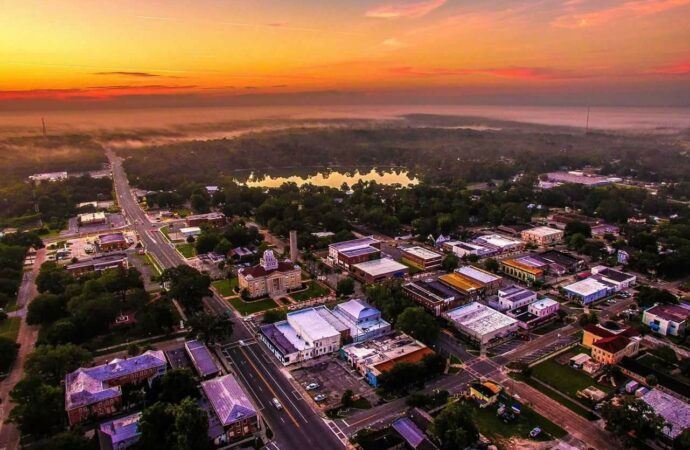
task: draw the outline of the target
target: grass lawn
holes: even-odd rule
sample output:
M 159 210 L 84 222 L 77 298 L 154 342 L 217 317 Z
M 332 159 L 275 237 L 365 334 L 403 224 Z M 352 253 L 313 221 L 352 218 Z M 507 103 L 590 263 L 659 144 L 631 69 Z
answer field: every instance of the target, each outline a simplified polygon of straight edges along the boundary
M 532 376 L 549 385 L 561 392 L 573 398 L 577 398 L 577 391 L 584 389 L 590 386 L 594 386 L 605 392 L 609 393 L 613 390 L 608 386 L 600 385 L 589 376 L 583 372 L 565 365 L 561 365 L 553 359 L 549 359 L 532 368 Z
M 247 302 L 244 301 L 240 298 L 237 298 L 228 300 L 232 307 L 237 310 L 240 314 L 244 316 L 255 313 L 275 308 L 278 306 L 272 299 L 268 298 L 255 300 Z
M 513 437 L 517 437 L 530 440 L 529 433 L 534 427 L 541 427 L 542 433 L 535 439 L 545 441 L 565 436 L 567 433 L 557 425 L 534 411 L 526 405 L 522 405 L 521 413 L 517 419 L 506 424 L 497 414 L 497 407 L 490 406 L 485 408 L 480 408 L 475 405 L 473 412 L 474 421 L 480 432 L 489 437 L 495 439 L 505 439 Z
M 296 301 L 302 301 L 317 297 L 325 296 L 330 292 L 329 289 L 323 286 L 315 281 L 310 281 L 306 290 L 294 293 L 289 295 Z
M 450 358 L 450 363 L 453 364 L 461 364 L 462 362 L 457 356 L 453 355 L 451 355 Z
M 212 282 L 212 284 L 220 293 L 222 295 L 225 297 L 233 296 L 238 294 L 234 290 L 238 285 L 238 281 L 236 277 L 231 279 L 226 279 Z
M 194 244 L 190 243 L 183 243 L 185 244 L 180 244 L 176 245 L 177 250 L 186 258 L 191 258 L 195 256 L 196 252 Z
M 17 317 L 10 317 L 3 321 L 0 325 L 0 336 L 9 338 L 15 341 L 17 337 L 21 320 L 21 318 Z
M 530 379 L 522 380 L 527 384 L 538 390 L 545 395 L 579 415 L 589 420 L 596 420 L 598 417 L 591 412 L 583 408 L 562 395 L 559 394 L 541 385 L 534 380 Z
M 369 409 L 373 408 L 369 400 L 365 397 L 360 397 L 360 398 L 356 400 L 352 403 L 352 407 L 354 408 L 361 409 Z

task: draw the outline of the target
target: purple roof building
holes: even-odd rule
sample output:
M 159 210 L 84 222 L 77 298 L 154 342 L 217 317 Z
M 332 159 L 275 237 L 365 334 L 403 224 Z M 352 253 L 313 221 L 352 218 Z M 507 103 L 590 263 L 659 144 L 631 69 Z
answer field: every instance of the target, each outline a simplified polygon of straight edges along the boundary
M 229 374 L 224 376 L 209 380 L 201 383 L 202 389 L 212 408 L 214 414 L 224 430 L 229 442 L 236 441 L 250 436 L 257 432 L 260 428 L 257 411 L 248 396 L 238 383 L 233 375 Z
M 99 427 L 98 432 L 99 443 L 101 450 L 123 450 L 131 446 L 138 441 L 141 434 L 138 427 L 142 414 L 140 411 L 139 412 L 102 423 Z
M 207 346 L 198 340 L 193 340 L 185 342 L 185 349 L 195 368 L 200 377 L 207 378 L 219 375 L 221 371 L 213 358 L 213 357 Z
M 148 351 L 140 355 L 127 359 L 115 359 L 107 364 L 86 368 L 80 368 L 65 376 L 65 410 L 67 410 L 70 426 L 93 417 L 102 417 L 114 414 L 121 409 L 121 385 L 136 384 L 146 381 L 150 382 L 155 378 L 165 373 L 167 364 L 163 351 Z

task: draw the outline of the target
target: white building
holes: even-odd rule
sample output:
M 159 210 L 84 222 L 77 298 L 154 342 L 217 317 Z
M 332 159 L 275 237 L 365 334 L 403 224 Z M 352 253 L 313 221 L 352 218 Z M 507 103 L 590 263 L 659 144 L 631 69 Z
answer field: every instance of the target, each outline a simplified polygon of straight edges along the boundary
M 616 292 L 634 286 L 636 283 L 636 276 L 629 274 L 603 266 L 596 266 L 591 269 L 591 273 L 596 276 L 600 280 L 613 286 Z
M 361 281 L 369 284 L 391 278 L 402 278 L 409 272 L 409 268 L 403 264 L 389 258 L 381 258 L 353 265 L 351 268 L 352 275 Z
M 476 256 L 480 258 L 491 255 L 494 251 L 493 249 L 474 243 L 470 243 L 458 241 L 453 241 L 453 245 L 449 246 L 450 250 L 457 256 L 461 258 L 467 256 L 472 255 Z
M 688 320 L 690 317 L 690 306 L 686 304 L 682 303 L 678 305 L 665 304 L 661 305 L 656 305 L 644 311 L 642 321 L 646 325 L 653 331 L 662 335 L 682 336 L 685 334 Z
M 605 297 L 613 292 L 613 287 L 607 284 L 601 282 L 595 278 L 591 277 L 568 285 L 562 288 L 567 297 L 577 299 L 583 304 L 588 304 Z
M 495 339 L 507 336 L 518 330 L 518 321 L 506 315 L 478 302 L 473 302 L 463 306 L 459 307 L 449 311 L 443 315 L 459 330 L 473 340 L 481 344 L 486 344 Z
M 364 301 L 359 299 L 353 299 L 337 305 L 331 313 L 350 329 L 350 337 L 353 342 L 360 342 L 387 334 L 391 331 L 391 324 L 382 319 L 381 312 Z
M 184 227 L 179 229 L 179 231 L 181 235 L 185 238 L 191 237 L 195 237 L 201 234 L 201 228 L 199 227 Z
M 560 303 L 552 299 L 548 298 L 544 298 L 531 303 L 528 307 L 528 312 L 540 318 L 548 317 L 554 314 L 558 311 L 560 307 Z
M 502 254 L 515 252 L 524 249 L 524 243 L 523 241 L 496 234 L 491 234 L 478 237 L 472 240 L 472 243 L 481 245 L 492 250 L 492 254 Z
M 501 311 L 507 311 L 526 306 L 535 301 L 538 298 L 536 292 L 521 287 L 516 285 L 512 285 L 498 290 L 498 309 Z
M 43 182 L 53 182 L 60 181 L 64 180 L 68 178 L 68 173 L 64 171 L 59 172 L 41 173 L 29 176 L 28 178 L 36 184 L 39 184 Z
M 260 328 L 260 338 L 284 365 L 295 363 L 337 351 L 343 342 L 349 341 L 360 342 L 386 335 L 391 332 L 391 325 L 381 318 L 380 312 L 362 300 L 352 300 L 338 305 L 333 312 L 324 306 L 304 309 L 288 313 L 286 320 L 272 324 L 265 325 Z

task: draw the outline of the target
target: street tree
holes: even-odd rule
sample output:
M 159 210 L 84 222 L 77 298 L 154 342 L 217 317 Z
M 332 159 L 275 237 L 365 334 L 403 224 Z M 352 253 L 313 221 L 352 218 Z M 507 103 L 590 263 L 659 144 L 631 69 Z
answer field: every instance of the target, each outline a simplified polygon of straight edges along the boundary
M 451 450 L 467 448 L 473 445 L 479 439 L 479 433 L 472 418 L 471 410 L 467 404 L 461 403 L 451 403 L 444 408 L 434 419 L 429 430 L 440 440 L 442 450 Z
M 210 295 L 210 279 L 207 274 L 203 274 L 194 268 L 184 264 L 172 268 L 166 269 L 161 276 L 162 280 L 170 282 L 169 296 L 178 300 L 188 311 L 197 311 L 201 309 L 203 297 Z
M 202 340 L 207 344 L 219 342 L 229 339 L 232 334 L 232 323 L 227 317 L 199 312 L 190 317 L 188 323 L 196 337 Z
M 58 386 L 64 378 L 66 374 L 71 372 L 91 361 L 92 357 L 91 353 L 87 350 L 74 344 L 56 345 L 58 346 L 44 345 L 37 347 L 27 358 L 25 365 L 25 369 L 26 373 L 30 374 L 51 385 Z
M 423 307 L 416 306 L 407 308 L 399 315 L 396 323 L 396 327 L 405 333 L 427 344 L 431 344 L 437 339 L 440 328 L 435 318 L 425 311 Z

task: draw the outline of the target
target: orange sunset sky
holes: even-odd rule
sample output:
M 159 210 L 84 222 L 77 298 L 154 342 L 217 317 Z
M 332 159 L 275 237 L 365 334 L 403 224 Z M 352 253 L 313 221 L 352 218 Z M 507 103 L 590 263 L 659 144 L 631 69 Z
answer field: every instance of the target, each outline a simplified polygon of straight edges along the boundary
M 687 105 L 690 89 L 690 0 L 294 0 L 0 0 L 0 107 L 96 103 L 155 104 L 163 99 L 203 104 L 238 97 L 287 97 L 329 92 L 365 97 L 396 98 L 420 96 L 426 99 L 533 96 L 561 98 L 585 95 L 598 101 L 639 94 L 644 101 Z

